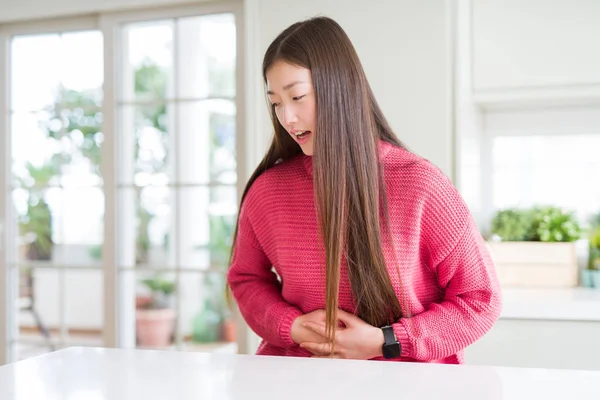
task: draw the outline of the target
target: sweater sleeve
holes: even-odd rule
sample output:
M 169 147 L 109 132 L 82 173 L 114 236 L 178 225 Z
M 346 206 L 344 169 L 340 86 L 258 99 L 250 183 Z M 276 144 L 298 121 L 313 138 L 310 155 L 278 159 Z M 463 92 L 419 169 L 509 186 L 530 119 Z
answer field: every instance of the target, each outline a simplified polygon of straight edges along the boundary
M 421 251 L 430 267 L 434 269 L 439 285 L 443 292 L 442 302 L 432 304 L 424 311 L 414 316 L 400 319 L 393 327 L 402 348 L 402 356 L 424 361 L 438 360 L 457 353 L 483 336 L 493 325 L 500 315 L 501 307 L 500 288 L 493 263 L 488 253 L 477 227 L 462 198 L 449 180 L 438 171 L 423 207 L 421 225 Z
M 281 284 L 272 269 L 272 264 L 260 246 L 248 217 L 246 209 L 242 207 L 239 218 L 237 239 L 234 245 L 232 261 L 227 276 L 227 280 L 242 315 L 247 323 L 254 332 L 269 343 L 281 347 L 288 348 L 296 345 L 291 338 L 291 326 L 295 318 L 302 315 L 301 311 L 284 300 L 281 294 Z

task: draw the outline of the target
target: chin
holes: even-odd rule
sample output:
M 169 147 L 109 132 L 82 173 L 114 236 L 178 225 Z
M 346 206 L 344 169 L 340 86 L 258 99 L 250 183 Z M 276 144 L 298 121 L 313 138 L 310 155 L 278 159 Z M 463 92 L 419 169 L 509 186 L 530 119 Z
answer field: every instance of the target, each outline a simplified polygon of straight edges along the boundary
M 305 147 L 301 146 L 301 149 L 303 153 L 307 156 L 313 156 L 314 151 L 311 145 L 309 149 L 306 145 Z

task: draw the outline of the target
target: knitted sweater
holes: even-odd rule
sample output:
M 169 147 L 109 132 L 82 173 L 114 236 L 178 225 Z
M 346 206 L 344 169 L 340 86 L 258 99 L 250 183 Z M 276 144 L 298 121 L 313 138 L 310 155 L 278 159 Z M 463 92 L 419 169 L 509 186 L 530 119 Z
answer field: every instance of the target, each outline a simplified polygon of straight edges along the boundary
M 398 320 L 393 327 L 402 349 L 400 361 L 464 363 L 463 349 L 483 336 L 498 319 L 501 309 L 500 290 L 493 264 L 467 206 L 448 178 L 433 164 L 403 149 L 381 142 L 380 157 L 383 163 L 392 233 L 396 258 L 389 245 L 383 249 L 392 283 L 402 305 L 409 309 L 408 317 Z M 227 279 L 245 322 L 263 339 L 256 354 L 291 356 L 312 356 L 291 340 L 290 332 L 292 323 L 297 316 L 325 307 L 324 254 L 319 248 L 318 221 L 313 196 L 312 157 L 299 155 L 269 169 L 254 182 L 240 210 L 238 234 Z M 346 266 L 342 264 L 339 298 L 340 309 L 354 313 L 354 301 Z

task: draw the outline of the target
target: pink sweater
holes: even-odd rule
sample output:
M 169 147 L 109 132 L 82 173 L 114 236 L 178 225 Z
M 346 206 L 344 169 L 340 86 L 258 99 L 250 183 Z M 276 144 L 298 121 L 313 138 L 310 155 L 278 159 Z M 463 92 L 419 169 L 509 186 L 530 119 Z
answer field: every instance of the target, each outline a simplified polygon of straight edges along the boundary
M 383 142 L 379 152 L 383 161 L 390 216 L 398 267 L 394 266 L 390 248 L 383 248 L 391 278 L 397 294 L 403 292 L 412 317 L 399 320 L 392 326 L 402 347 L 401 361 L 464 363 L 463 349 L 483 336 L 498 319 L 501 309 L 500 290 L 493 264 L 478 230 L 463 200 L 448 178 L 429 162 L 411 153 Z M 290 330 L 293 320 L 302 314 L 325 308 L 324 257 L 318 246 L 318 225 L 313 196 L 312 157 L 299 155 L 266 171 L 253 184 L 240 211 L 239 231 L 228 276 L 228 282 L 242 314 L 249 326 L 263 339 L 256 354 L 291 356 L 308 356 L 312 354 L 291 341 Z M 346 267 L 342 264 L 342 275 L 339 293 L 340 308 L 352 313 L 354 302 Z M 403 286 L 399 285 L 398 270 Z

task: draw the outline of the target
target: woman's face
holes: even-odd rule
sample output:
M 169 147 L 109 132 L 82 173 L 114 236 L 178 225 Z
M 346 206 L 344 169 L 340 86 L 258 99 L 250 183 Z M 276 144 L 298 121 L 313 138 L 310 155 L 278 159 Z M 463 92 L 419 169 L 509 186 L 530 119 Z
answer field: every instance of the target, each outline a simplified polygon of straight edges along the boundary
M 266 72 L 268 96 L 271 104 L 274 109 L 280 123 L 285 129 L 300 146 L 304 154 L 311 156 L 313 155 L 314 138 L 316 125 L 316 105 L 311 74 L 310 70 L 281 61 L 276 61 Z

